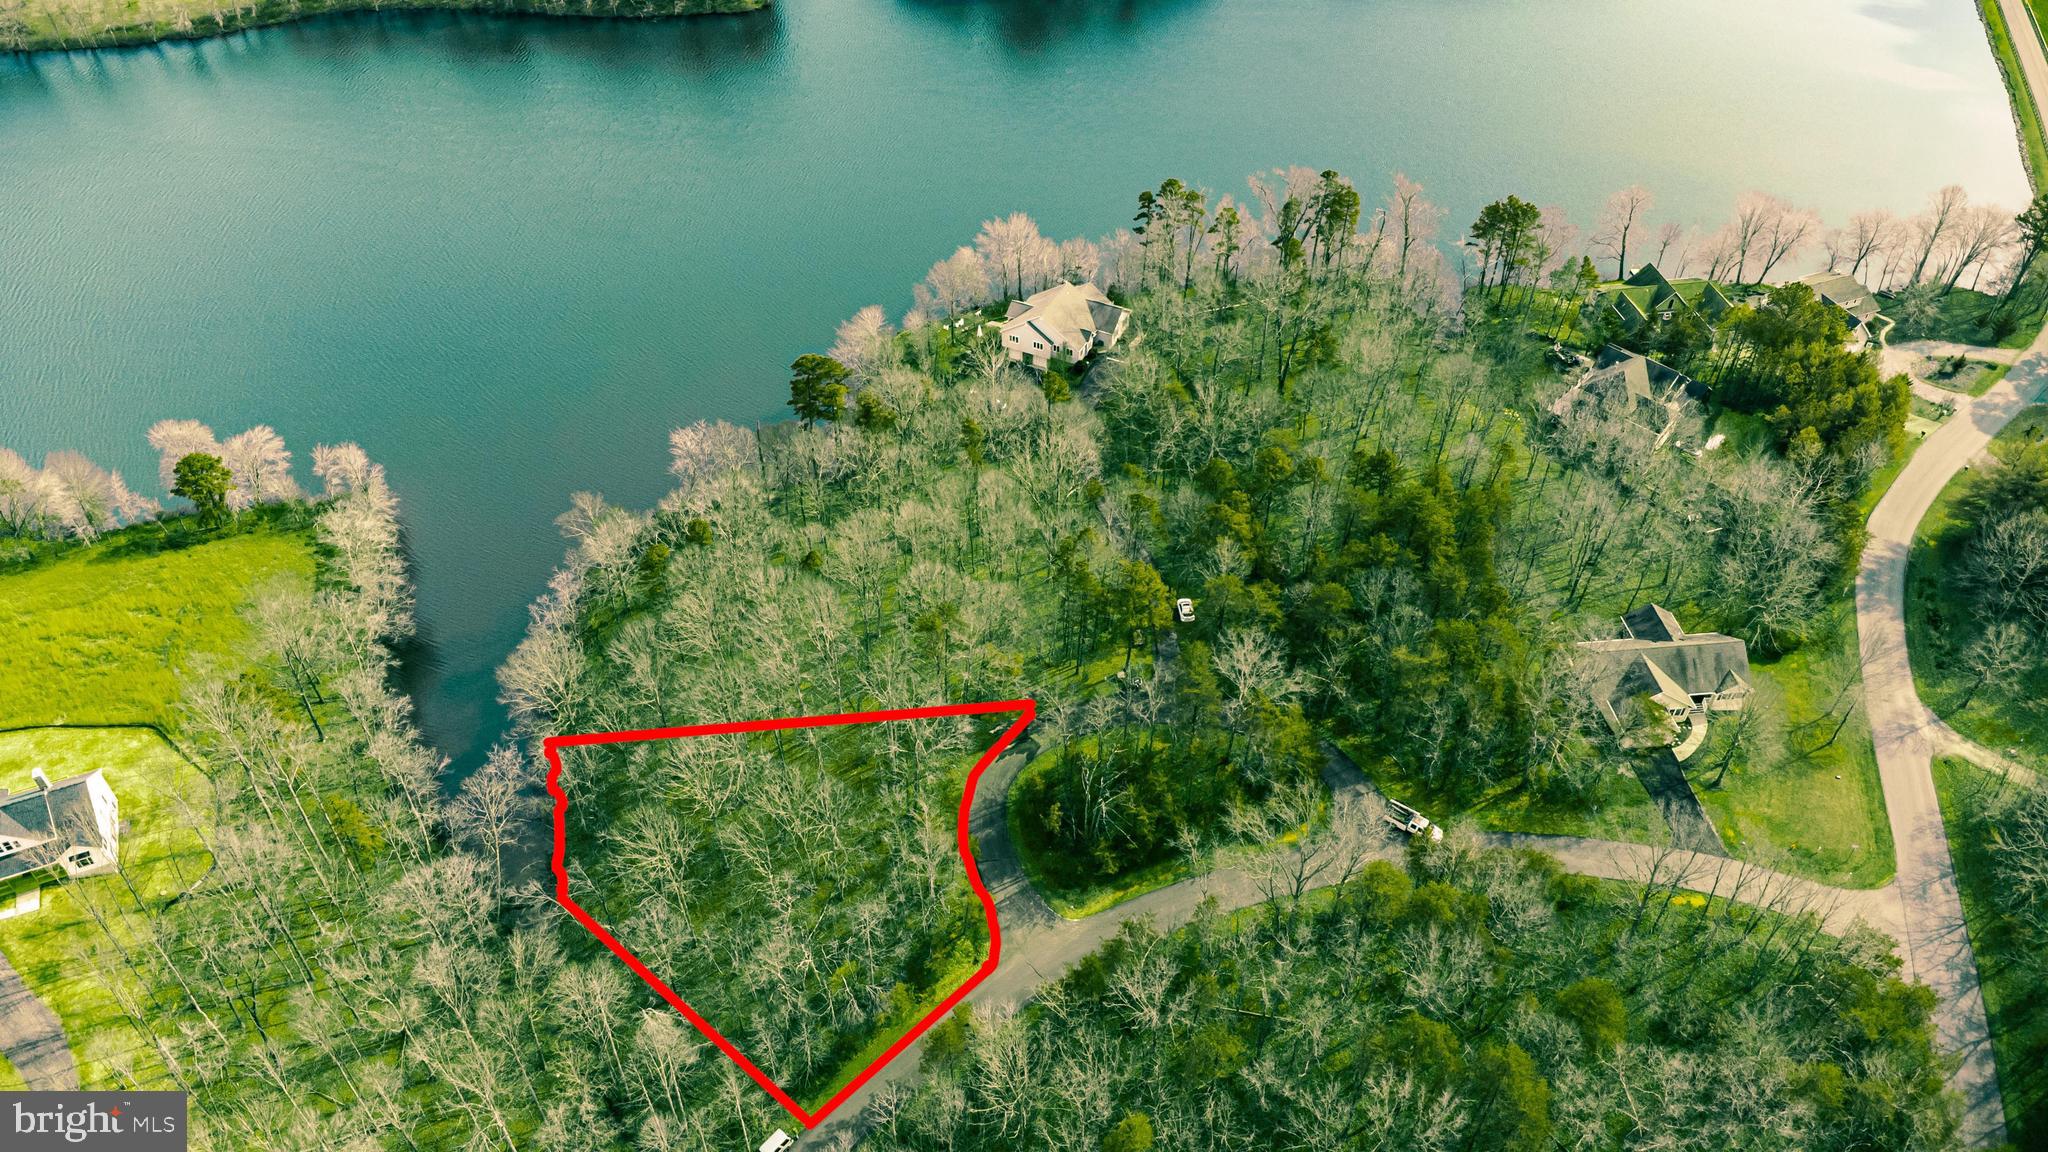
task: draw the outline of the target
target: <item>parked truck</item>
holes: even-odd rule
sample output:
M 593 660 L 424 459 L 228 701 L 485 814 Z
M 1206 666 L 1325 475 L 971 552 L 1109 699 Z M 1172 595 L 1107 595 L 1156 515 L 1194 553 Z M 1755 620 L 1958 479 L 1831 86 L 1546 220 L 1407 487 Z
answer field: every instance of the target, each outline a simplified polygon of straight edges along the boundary
M 1423 816 L 1415 809 L 1399 802 L 1388 800 L 1387 821 L 1402 832 L 1412 837 L 1427 834 L 1432 841 L 1442 841 L 1442 829 Z

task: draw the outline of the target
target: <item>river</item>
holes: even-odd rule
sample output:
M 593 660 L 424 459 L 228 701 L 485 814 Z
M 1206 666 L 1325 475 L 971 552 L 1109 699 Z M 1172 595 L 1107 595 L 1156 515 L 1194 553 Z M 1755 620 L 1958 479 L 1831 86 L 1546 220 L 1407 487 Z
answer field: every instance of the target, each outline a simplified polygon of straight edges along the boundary
M 1398 169 L 1422 183 L 1460 229 L 1483 202 L 1509 192 L 1568 208 L 1583 226 L 1611 190 L 1638 181 L 1657 192 L 1659 219 L 1715 223 L 1744 189 L 1766 188 L 1839 221 L 1867 206 L 1910 212 L 1946 182 L 2017 209 L 2027 194 L 2003 86 L 1970 0 L 786 0 L 752 15 L 635 24 L 415 13 L 342 17 L 148 49 L 0 58 L 0 443 L 29 455 L 74 447 L 154 488 L 144 429 L 162 416 L 195 416 L 225 435 L 259 421 L 276 426 L 304 462 L 313 442 L 355 439 L 386 465 L 404 501 L 425 642 L 410 672 L 424 730 L 462 766 L 503 729 L 492 677 L 563 546 L 550 523 L 576 489 L 645 507 L 664 491 L 666 430 L 697 418 L 774 419 L 786 394 L 786 365 L 864 303 L 906 309 L 910 285 L 992 213 L 1025 210 L 1052 236 L 1099 235 L 1128 220 L 1136 191 L 1170 176 L 1241 196 L 1247 173 L 1290 163 L 1342 169 L 1376 202 Z

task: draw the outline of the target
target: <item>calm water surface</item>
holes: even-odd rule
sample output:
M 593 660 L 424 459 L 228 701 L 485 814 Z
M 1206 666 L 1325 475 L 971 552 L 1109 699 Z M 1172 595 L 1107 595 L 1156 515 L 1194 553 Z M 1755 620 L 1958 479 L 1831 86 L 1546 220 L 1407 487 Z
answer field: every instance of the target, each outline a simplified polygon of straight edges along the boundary
M 417 14 L 343 18 L 145 50 L 0 59 L 0 442 L 30 455 L 73 447 L 153 483 L 144 429 L 162 416 L 196 416 L 225 434 L 267 421 L 304 457 L 315 440 L 356 439 L 388 467 L 403 496 L 428 647 L 416 689 L 427 733 L 465 764 L 502 728 L 492 677 L 562 546 L 548 522 L 580 488 L 646 506 L 664 490 L 665 431 L 698 417 L 771 418 L 785 395 L 785 365 L 862 304 L 907 308 L 909 285 L 991 213 L 1023 209 L 1054 236 L 1103 233 L 1127 220 L 1136 190 L 1171 175 L 1240 195 L 1246 173 L 1288 163 L 1341 168 L 1377 198 L 1396 168 L 1421 181 L 1461 226 L 1483 202 L 1510 191 L 1587 216 L 1614 187 L 1645 182 L 1674 219 L 1718 219 L 1743 189 L 1766 188 L 1839 219 L 1864 206 L 1909 210 L 1945 182 L 2017 207 L 2027 195 L 2002 86 L 1969 0 L 1007 0 L 787 0 L 755 15 L 646 25 Z

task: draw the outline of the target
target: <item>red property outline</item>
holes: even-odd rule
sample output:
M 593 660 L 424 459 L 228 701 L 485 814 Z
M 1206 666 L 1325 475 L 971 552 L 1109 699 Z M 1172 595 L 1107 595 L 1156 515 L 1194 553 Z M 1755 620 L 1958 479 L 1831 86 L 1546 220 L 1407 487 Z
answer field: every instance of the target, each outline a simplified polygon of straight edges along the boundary
M 1035 717 L 1034 700 L 1014 700 L 622 731 L 550 736 L 543 740 L 543 752 L 550 765 L 545 785 L 554 800 L 552 870 L 556 878 L 556 899 L 570 914 L 805 1127 L 813 1127 L 835 1110 L 996 970 L 1000 956 L 1000 937 L 995 902 L 983 882 L 969 843 L 969 818 L 975 790 L 984 771 L 1009 747 Z M 566 815 L 569 801 L 559 782 L 562 748 L 891 721 L 1007 713 L 1021 713 L 974 765 L 966 780 L 958 814 L 957 841 L 970 886 L 983 907 L 989 935 L 988 957 L 974 974 L 813 1113 L 806 1111 L 571 897 L 566 869 Z

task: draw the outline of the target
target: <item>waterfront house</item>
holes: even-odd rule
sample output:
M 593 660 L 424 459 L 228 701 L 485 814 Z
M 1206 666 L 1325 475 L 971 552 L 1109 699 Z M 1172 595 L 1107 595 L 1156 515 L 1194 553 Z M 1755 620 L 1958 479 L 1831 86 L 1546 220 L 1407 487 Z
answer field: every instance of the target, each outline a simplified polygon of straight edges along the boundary
M 1875 333 L 1879 333 L 1883 322 L 1876 297 L 1869 289 L 1849 275 L 1832 272 L 1818 272 L 1800 278 L 1798 282 L 1812 289 L 1816 298 L 1842 315 L 1850 330 L 1851 346 L 1859 346 Z
M 1042 370 L 1057 359 L 1076 364 L 1095 352 L 1114 348 L 1129 326 L 1129 311 L 1115 304 L 1094 284 L 1061 283 L 1020 301 L 1012 301 L 1000 329 L 1000 340 L 1009 360 Z
M 1695 314 L 1708 324 L 1716 323 L 1734 304 L 1721 287 L 1706 279 L 1669 280 L 1652 264 L 1645 264 L 1632 272 L 1626 279 L 1602 289 L 1596 297 L 1596 307 L 1616 317 L 1628 333 L 1653 320 L 1666 323 L 1681 314 Z

